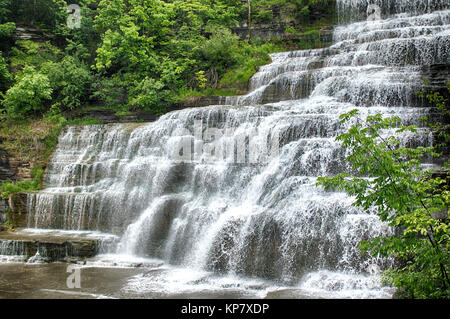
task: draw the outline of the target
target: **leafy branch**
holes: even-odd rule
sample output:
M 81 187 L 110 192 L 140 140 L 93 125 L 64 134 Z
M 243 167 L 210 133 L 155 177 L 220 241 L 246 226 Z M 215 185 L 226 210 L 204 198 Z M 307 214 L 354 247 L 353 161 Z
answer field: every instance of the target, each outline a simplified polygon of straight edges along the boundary
M 410 297 L 427 298 L 450 297 L 448 270 L 450 262 L 449 253 L 449 224 L 448 213 L 449 199 L 447 161 L 439 174 L 445 178 L 433 177 L 433 170 L 423 168 L 424 159 L 428 157 L 437 158 L 443 155 L 437 151 L 437 146 L 406 147 L 402 142 L 402 134 L 418 134 L 417 127 L 400 125 L 401 119 L 397 117 L 384 118 L 381 114 L 371 115 L 362 122 L 356 109 L 341 116 L 341 125 L 357 118 L 356 124 L 351 125 L 347 132 L 338 136 L 336 140 L 342 143 L 342 147 L 350 152 L 345 161 L 350 162 L 353 173 L 345 172 L 332 177 L 320 177 L 317 184 L 325 188 L 343 191 L 355 198 L 354 205 L 367 209 L 375 207 L 381 220 L 398 230 L 398 235 L 378 237 L 371 241 L 361 242 L 359 246 L 363 253 L 368 253 L 372 255 L 393 256 L 399 261 L 399 267 L 384 272 L 384 281 L 401 289 Z M 448 140 L 443 124 L 435 123 L 433 133 L 439 132 Z M 443 111 L 446 101 L 437 95 L 432 95 L 432 100 L 439 103 L 438 107 Z

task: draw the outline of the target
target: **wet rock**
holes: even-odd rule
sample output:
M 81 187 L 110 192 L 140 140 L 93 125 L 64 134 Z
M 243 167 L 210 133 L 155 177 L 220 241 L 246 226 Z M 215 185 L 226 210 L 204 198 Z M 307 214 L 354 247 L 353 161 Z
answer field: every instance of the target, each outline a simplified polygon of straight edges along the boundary
M 8 201 L 0 198 L 0 225 L 4 223 L 8 220 L 8 216 L 9 208 Z
M 17 232 L 5 232 L 0 235 L 0 255 L 23 255 L 27 258 L 36 263 L 61 261 L 66 262 L 72 262 L 77 259 L 82 259 L 95 256 L 98 250 L 99 240 L 93 239 L 78 238 L 46 235 L 42 234 L 27 234 L 19 231 Z
M 27 223 L 27 195 L 26 193 L 15 193 L 17 194 L 12 194 L 9 198 L 8 202 L 9 208 L 11 212 L 10 218 L 11 223 L 16 227 L 26 227 Z
M 40 41 L 44 41 L 52 39 L 53 37 L 45 32 L 38 29 L 27 27 L 17 27 L 13 33 L 13 39 L 16 40 L 23 40 Z
M 4 149 L 0 148 L 0 181 L 6 181 L 8 180 L 16 182 L 17 181 L 30 180 L 32 177 L 30 166 L 30 163 L 24 162 L 18 158 L 15 157 L 10 154 Z M 0 138 L 0 144 L 5 140 Z
M 449 98 L 449 92 L 447 88 L 447 84 L 449 80 L 450 76 L 450 62 L 445 64 L 440 64 L 426 65 L 422 66 L 422 72 L 423 78 L 427 80 L 425 88 L 426 89 L 437 91 L 446 98 Z

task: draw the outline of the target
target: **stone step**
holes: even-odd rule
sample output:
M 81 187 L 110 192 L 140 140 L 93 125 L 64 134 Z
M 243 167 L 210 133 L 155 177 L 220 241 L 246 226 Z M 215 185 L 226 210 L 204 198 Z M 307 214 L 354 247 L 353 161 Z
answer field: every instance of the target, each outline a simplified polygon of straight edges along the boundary
M 48 230 L 24 229 L 19 229 L 13 232 L 0 232 L 0 255 L 7 256 L 23 256 L 25 260 L 29 261 L 33 258 L 38 258 L 44 262 L 69 261 L 73 259 L 83 259 L 95 256 L 99 251 L 103 244 L 105 245 L 113 243 L 116 239 L 116 236 L 112 235 L 86 231 L 82 232 L 74 231 Z

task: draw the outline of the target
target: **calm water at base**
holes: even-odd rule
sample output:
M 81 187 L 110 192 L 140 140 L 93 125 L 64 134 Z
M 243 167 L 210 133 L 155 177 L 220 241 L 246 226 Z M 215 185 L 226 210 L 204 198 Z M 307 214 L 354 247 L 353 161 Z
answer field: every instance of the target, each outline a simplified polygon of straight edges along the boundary
M 393 295 L 391 290 L 383 287 L 368 290 L 364 281 L 373 279 L 369 277 L 355 278 L 363 287 L 349 290 L 341 287 L 332 287 L 331 291 L 308 289 L 301 285 L 291 285 L 254 278 L 248 278 L 230 275 L 220 275 L 204 271 L 168 266 L 157 260 L 135 260 L 128 262 L 121 260 L 112 261 L 107 258 L 89 260 L 85 265 L 79 266 L 80 272 L 80 288 L 68 288 L 67 281 L 73 272 L 68 272 L 68 263 L 35 264 L 23 263 L 0 263 L 0 298 L 15 299 L 88 299 L 119 298 L 200 299 L 206 298 L 211 299 L 220 298 L 235 299 L 239 298 L 254 299 L 274 298 L 293 299 L 326 298 L 389 298 Z M 332 273 L 321 275 L 327 277 L 337 276 Z
M 41 264 L 9 263 L 0 265 L 0 298 L 15 299 L 86 299 L 119 298 L 238 298 L 256 298 L 263 297 L 257 293 L 259 288 L 263 291 L 265 287 L 259 286 L 253 287 L 256 292 L 245 291 L 249 288 L 244 286 L 240 292 L 238 287 L 232 287 L 217 291 L 212 287 L 208 288 L 194 285 L 190 291 L 184 287 L 180 287 L 179 293 L 175 290 L 157 291 L 158 287 L 154 285 L 155 290 L 149 289 L 144 289 L 140 292 L 135 282 L 141 278 L 148 278 L 153 276 L 157 281 L 166 270 L 160 269 L 127 268 L 115 267 L 81 267 L 81 288 L 68 289 L 66 281 L 70 275 L 67 271 L 68 264 L 63 263 Z M 265 297 L 284 298 L 307 298 L 287 289 L 278 291 L 274 291 Z

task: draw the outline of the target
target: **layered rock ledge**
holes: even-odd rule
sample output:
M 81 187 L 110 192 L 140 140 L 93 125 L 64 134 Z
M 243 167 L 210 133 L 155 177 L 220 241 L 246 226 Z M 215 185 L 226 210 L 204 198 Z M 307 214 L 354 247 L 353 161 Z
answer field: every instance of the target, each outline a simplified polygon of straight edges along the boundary
M 21 256 L 25 260 L 30 262 L 32 258 L 39 262 L 57 262 L 55 261 L 69 262 L 75 259 L 82 259 L 95 256 L 103 245 L 107 245 L 113 243 L 116 238 L 112 235 L 102 234 L 98 234 L 94 232 L 61 231 L 53 230 L 46 230 L 20 229 L 14 232 L 0 232 L 0 255 L 5 256 Z

